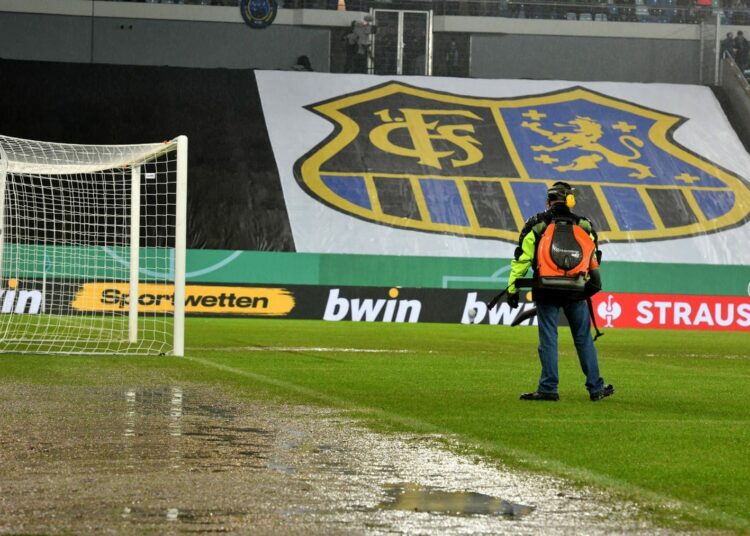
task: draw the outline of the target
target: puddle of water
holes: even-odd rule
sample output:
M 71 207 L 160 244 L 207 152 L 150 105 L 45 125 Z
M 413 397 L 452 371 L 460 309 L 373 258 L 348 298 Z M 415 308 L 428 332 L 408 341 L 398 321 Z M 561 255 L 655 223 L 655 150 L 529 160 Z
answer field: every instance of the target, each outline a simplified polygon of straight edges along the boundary
M 378 505 L 378 509 L 438 513 L 462 516 L 471 515 L 482 515 L 516 517 L 521 517 L 527 515 L 533 511 L 535 507 L 515 503 L 482 493 L 462 491 L 446 491 L 411 483 L 397 484 L 384 486 L 385 493 L 389 496 L 389 500 L 382 502 Z
M 462 456 L 446 450 L 442 439 L 407 434 L 381 435 L 365 429 L 344 412 L 299 406 L 282 406 L 237 400 L 203 385 L 132 386 L 117 388 L 40 387 L 0 383 L 4 395 L 0 399 L 0 533 L 150 533 L 223 532 L 265 534 L 294 533 L 309 536 L 336 534 L 414 534 L 489 535 L 508 534 L 589 535 L 664 533 L 636 519 L 636 505 L 612 503 L 607 496 L 570 488 L 564 481 L 509 471 L 475 457 Z
M 185 523 L 189 525 L 214 525 L 219 524 L 227 519 L 248 517 L 248 512 L 240 511 L 201 510 L 193 509 L 181 509 L 174 507 L 170 507 L 163 509 L 144 507 L 125 507 L 120 514 L 122 519 L 132 524 L 136 524 L 147 523 L 152 524 L 166 521 L 168 523 Z

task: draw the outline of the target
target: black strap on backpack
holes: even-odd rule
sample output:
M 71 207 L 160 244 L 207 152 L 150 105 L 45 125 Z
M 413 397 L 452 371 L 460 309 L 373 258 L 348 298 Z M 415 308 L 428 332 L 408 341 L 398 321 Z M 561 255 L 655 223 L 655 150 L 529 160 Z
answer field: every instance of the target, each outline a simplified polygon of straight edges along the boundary
M 590 297 L 587 297 L 586 300 L 588 305 L 591 321 L 595 330 L 596 335 L 593 338 L 594 343 L 599 337 L 603 335 L 603 333 L 599 331 L 596 321 L 596 318 L 594 313 L 592 301 Z

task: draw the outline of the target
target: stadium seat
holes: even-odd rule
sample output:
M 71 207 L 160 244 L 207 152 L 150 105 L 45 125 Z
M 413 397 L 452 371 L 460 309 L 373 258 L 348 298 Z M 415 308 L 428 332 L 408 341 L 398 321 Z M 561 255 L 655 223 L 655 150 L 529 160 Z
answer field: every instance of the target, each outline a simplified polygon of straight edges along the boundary
M 572 12 L 567 12 L 565 18 L 568 20 L 577 20 L 577 18 L 576 13 Z
M 721 25 L 727 25 L 728 21 L 726 14 L 722 8 L 721 2 L 718 0 L 712 0 L 712 14 L 714 18 L 719 14 L 719 20 Z
M 593 19 L 593 17 L 591 13 L 581 13 L 579 17 L 579 20 L 582 21 L 592 21 Z
M 615 5 L 614 0 L 607 0 L 607 14 L 608 18 L 614 20 L 618 20 L 619 16 L 619 8 Z
M 663 0 L 664 14 L 668 19 L 668 22 L 680 22 L 680 15 L 678 10 L 676 6 L 676 0 Z
M 594 15 L 594 20 L 596 21 L 607 21 L 607 15 L 602 13 Z
M 649 20 L 657 21 L 659 16 L 662 14 L 661 5 L 661 0 L 644 0 L 644 5 L 648 8 Z
M 650 22 L 650 15 L 648 7 L 645 6 L 644 0 L 635 0 L 635 14 L 638 21 L 643 22 Z

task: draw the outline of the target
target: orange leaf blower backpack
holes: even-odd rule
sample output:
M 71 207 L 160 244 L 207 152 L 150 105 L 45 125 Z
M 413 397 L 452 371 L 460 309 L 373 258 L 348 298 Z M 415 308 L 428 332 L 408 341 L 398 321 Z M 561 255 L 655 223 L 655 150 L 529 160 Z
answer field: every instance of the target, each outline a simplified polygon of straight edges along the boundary
M 568 218 L 555 218 L 543 231 L 537 249 L 535 275 L 539 287 L 574 290 L 582 290 L 588 278 L 589 271 L 598 267 L 596 256 L 596 245 L 587 232 L 573 220 Z

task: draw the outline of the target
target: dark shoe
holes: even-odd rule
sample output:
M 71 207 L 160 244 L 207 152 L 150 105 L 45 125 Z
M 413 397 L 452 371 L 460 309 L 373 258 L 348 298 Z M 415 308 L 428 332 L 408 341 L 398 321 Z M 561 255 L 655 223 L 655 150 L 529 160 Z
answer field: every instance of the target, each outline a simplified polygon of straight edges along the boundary
M 594 393 L 590 393 L 590 401 L 598 401 L 610 396 L 614 394 L 615 392 L 613 385 L 609 384 L 604 387 L 601 391 Z
M 525 393 L 520 396 L 520 400 L 545 401 L 558 401 L 559 397 L 558 393 L 551 393 L 533 392 L 531 393 Z

